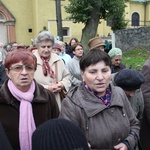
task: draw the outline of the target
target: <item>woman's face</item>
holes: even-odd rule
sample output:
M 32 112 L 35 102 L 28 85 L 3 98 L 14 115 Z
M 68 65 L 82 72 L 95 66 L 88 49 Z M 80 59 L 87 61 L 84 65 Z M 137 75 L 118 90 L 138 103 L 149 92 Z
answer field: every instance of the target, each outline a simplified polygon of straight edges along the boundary
M 71 46 L 77 42 L 73 39 L 72 38 L 71 45 Z
M 51 52 L 52 48 L 52 42 L 50 41 L 43 41 L 39 43 L 38 51 L 40 56 L 45 57 L 45 58 L 50 57 Z
M 90 66 L 86 68 L 84 72 L 81 72 L 82 77 L 83 79 L 89 87 L 92 90 L 96 92 L 101 96 L 104 96 L 106 92 L 106 90 L 109 85 L 110 80 L 111 76 L 111 71 L 110 67 L 105 65 L 104 61 L 102 61 L 98 62 L 98 63 L 94 65 L 90 65 Z
M 60 49 L 54 48 L 52 50 L 53 54 L 54 53 L 58 55 L 59 55 L 60 51 Z
M 6 69 L 6 73 L 7 75 L 12 81 L 16 87 L 16 89 L 17 87 L 20 91 L 25 92 L 29 89 L 31 84 L 33 80 L 35 69 L 35 68 L 33 64 L 22 65 L 24 64 L 21 62 L 13 64 L 12 64 L 10 68 L 11 69 Z
M 83 52 L 83 48 L 79 45 L 78 44 L 73 52 L 74 55 L 80 58 L 81 56 L 82 58 Z
M 61 45 L 61 52 L 64 53 L 65 51 L 65 45 Z
M 117 66 L 119 66 L 120 62 L 121 64 L 122 56 L 120 55 L 116 56 L 115 57 L 111 59 L 112 65 Z

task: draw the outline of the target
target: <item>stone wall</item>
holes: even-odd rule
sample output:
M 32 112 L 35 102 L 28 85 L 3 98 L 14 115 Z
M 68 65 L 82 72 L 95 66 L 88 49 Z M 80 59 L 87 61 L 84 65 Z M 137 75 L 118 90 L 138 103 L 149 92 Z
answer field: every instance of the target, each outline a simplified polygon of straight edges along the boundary
M 141 27 L 139 28 L 129 29 L 119 30 L 115 32 L 114 31 L 115 37 L 115 46 L 121 49 L 123 50 L 121 51 L 126 51 L 137 48 L 149 48 L 150 50 L 150 27 Z

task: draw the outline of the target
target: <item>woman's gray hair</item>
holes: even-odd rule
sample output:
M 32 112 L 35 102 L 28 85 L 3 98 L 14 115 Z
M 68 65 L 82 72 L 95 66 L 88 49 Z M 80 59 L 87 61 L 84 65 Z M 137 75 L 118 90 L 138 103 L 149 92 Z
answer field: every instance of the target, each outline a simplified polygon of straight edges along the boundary
M 39 33 L 35 40 L 35 44 L 38 48 L 39 47 L 39 43 L 43 41 L 51 41 L 53 46 L 54 42 L 54 36 L 48 31 L 43 31 Z

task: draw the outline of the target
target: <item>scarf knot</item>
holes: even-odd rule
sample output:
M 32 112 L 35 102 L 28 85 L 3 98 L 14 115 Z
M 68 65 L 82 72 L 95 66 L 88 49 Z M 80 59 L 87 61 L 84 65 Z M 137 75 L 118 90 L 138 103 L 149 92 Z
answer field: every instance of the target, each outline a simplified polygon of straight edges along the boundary
M 36 129 L 34 120 L 32 110 L 32 106 L 31 102 L 32 102 L 34 96 L 33 94 L 35 90 L 35 84 L 33 80 L 32 83 L 28 91 L 27 92 L 23 92 L 16 88 L 16 87 L 10 79 L 8 82 L 8 87 L 12 95 L 19 101 L 20 101 L 20 105 L 19 122 L 19 131 L 20 149 L 23 150 L 31 150 L 32 148 L 32 143 L 31 145 L 32 138 L 32 134 L 34 131 Z
M 47 76 L 49 73 L 50 77 L 55 78 L 55 76 L 54 72 L 49 64 L 49 62 L 50 58 L 46 58 L 42 57 L 41 58 L 43 62 L 43 63 L 42 67 L 44 76 Z

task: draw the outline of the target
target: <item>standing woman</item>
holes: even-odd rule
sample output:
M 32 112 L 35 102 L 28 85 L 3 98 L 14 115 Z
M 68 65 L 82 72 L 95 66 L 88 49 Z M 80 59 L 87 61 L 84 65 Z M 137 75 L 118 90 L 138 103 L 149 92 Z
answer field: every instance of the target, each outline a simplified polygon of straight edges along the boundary
M 37 67 L 37 61 L 35 56 L 29 51 L 23 48 L 10 52 L 6 57 L 5 62 L 6 73 L 9 78 L 3 85 L 0 90 L 0 120 L 3 126 L 11 145 L 14 150 L 31 150 L 31 138 L 32 134 L 36 127 L 48 120 L 52 118 L 58 117 L 59 111 L 58 106 L 54 94 L 49 91 L 39 84 L 33 79 L 35 71 Z
M 69 56 L 66 52 L 66 47 L 64 42 L 60 41 L 57 42 L 60 44 L 61 48 L 61 53 L 60 51 L 59 55 L 65 62 L 65 64 L 67 64 L 71 58 L 70 55 Z
M 115 73 L 119 72 L 121 70 L 126 68 L 126 66 L 121 62 L 122 60 L 122 50 L 119 48 L 112 48 L 108 53 L 109 57 L 110 56 L 112 64 L 111 68 L 111 72 L 112 74 Z
M 33 53 L 36 56 L 37 60 L 37 69 L 34 76 L 37 82 L 44 86 L 45 88 L 54 93 L 60 110 L 61 106 L 61 102 L 60 93 L 62 89 L 65 93 L 67 93 L 71 85 L 70 77 L 70 73 L 69 72 L 65 67 L 63 60 L 56 54 L 52 53 L 53 43 L 54 45 L 54 39 L 53 35 L 49 32 L 47 31 L 40 32 L 36 39 L 36 45 L 38 50 Z
M 111 62 L 110 58 L 107 53 L 94 48 L 81 58 L 80 63 L 81 74 L 83 78 L 83 82 L 68 93 L 67 97 L 63 100 L 61 112 L 60 117 L 67 119 L 73 122 L 81 128 L 84 132 L 86 136 L 88 142 L 92 149 L 105 150 L 133 150 L 137 143 L 139 136 L 139 122 L 136 117 L 124 92 L 121 88 L 116 86 L 110 85 L 111 73 Z
M 72 47 L 72 51 L 74 55 L 74 57 L 68 62 L 67 66 L 66 66 L 69 71 L 71 75 L 72 86 L 70 87 L 72 88 L 78 84 L 82 81 L 82 77 L 80 73 L 80 69 L 79 62 L 81 58 L 83 55 L 83 47 L 81 43 L 75 43 Z
M 72 59 L 74 55 L 71 48 L 74 44 L 79 42 L 77 38 L 71 38 L 68 45 L 66 49 L 66 53 L 70 55 L 71 57 Z

